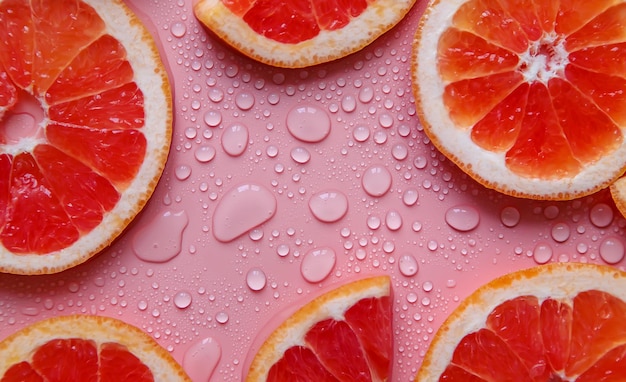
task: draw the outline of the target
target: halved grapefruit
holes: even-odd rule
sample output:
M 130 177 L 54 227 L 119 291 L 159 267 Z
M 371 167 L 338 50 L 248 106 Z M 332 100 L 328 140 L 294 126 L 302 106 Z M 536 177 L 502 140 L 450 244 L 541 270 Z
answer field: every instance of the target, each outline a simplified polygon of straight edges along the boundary
M 166 163 L 171 137 L 172 111 L 170 85 L 153 39 L 135 15 L 119 0 L 63 0 L 47 1 L 3 0 L 0 6 L 0 271 L 21 274 L 54 273 L 82 263 L 111 243 L 142 208 L 152 193 Z
M 415 37 L 412 74 L 418 112 L 425 131 L 437 148 L 481 184 L 507 194 L 534 199 L 570 199 L 593 193 L 608 186 L 623 174 L 626 167 L 626 66 L 626 35 L 622 26 L 626 23 L 626 2 L 618 0 L 563 0 L 558 2 L 534 0 L 434 0 L 428 5 Z
M 553 381 L 602 382 L 626 380 L 626 273 L 609 266 L 571 263 L 553 263 L 511 273 L 496 279 L 479 288 L 460 304 L 435 334 L 415 380 L 427 382 L 438 381 Z
M 196 0 L 194 7 L 194 12 L 197 18 L 215 34 L 237 50 L 254 59 L 273 66 L 293 68 L 310 66 L 338 59 L 362 49 L 401 21 L 417 0 L 207 0 Z
M 102 316 L 72 315 L 45 319 L 23 329 L 8 337 L 0 343 L 0 380 L 4 382 L 67 381 L 133 382 L 166 381 L 176 382 L 183 381 L 191 381 L 180 366 L 169 353 L 148 335 L 139 329 L 122 321 Z
M 392 338 L 392 305 L 390 280 L 388 276 L 377 276 L 348 283 L 326 293 L 309 302 L 288 318 L 265 340 L 252 360 L 245 380 L 249 382 L 255 381 L 342 382 L 390 381 L 391 363 L 393 353 Z

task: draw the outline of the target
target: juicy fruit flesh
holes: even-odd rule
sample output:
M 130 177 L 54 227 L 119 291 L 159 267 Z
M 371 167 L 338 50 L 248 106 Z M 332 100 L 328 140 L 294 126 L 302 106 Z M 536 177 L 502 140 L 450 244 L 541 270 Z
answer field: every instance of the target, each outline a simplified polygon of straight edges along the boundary
M 626 303 L 610 294 L 595 290 L 588 290 L 578 294 L 569 302 L 549 298 L 541 302 L 535 296 L 521 296 L 502 303 L 489 314 L 485 327 L 463 337 L 453 353 L 451 362 L 439 379 L 449 381 L 562 381 L 597 382 L 609 375 L 611 381 L 626 380 Z
M 76 338 L 58 339 L 49 341 L 35 350 L 31 360 L 23 361 L 10 367 L 2 377 L 0 381 L 4 382 L 69 381 L 136 381 L 143 382 L 154 381 L 153 375 L 148 367 L 122 345 L 112 342 L 105 343 L 98 345 L 94 341 Z
M 593 1 L 564 0 L 559 3 L 536 0 L 470 0 L 462 5 L 453 17 L 451 27 L 442 34 L 438 46 L 438 70 L 445 84 L 444 102 L 452 120 L 462 129 L 469 129 L 473 141 L 485 150 L 504 154 L 507 167 L 514 173 L 527 178 L 560 179 L 573 176 L 620 146 L 624 138 L 622 128 L 626 123 L 626 34 L 621 26 L 626 22 L 626 3 L 614 0 Z
M 134 75 L 124 49 L 116 39 L 106 33 L 104 22 L 93 8 L 81 1 L 65 0 L 32 3 L 25 0 L 5 0 L 0 5 L 0 116 L 4 117 L 0 124 L 0 245 L 15 254 L 45 254 L 66 248 L 99 224 L 106 213 L 114 208 L 124 190 L 139 170 L 146 152 L 146 140 L 141 130 L 144 124 L 144 100 L 142 92 L 133 81 Z M 43 118 L 32 133 L 16 138 L 10 134 L 7 121 L 25 102 L 38 101 L 36 113 L 43 113 Z
M 223 4 L 235 14 L 241 17 L 257 33 L 275 41 L 294 44 L 312 39 L 324 30 L 337 30 L 349 24 L 350 20 L 360 15 L 374 0 L 320 0 L 221 0 Z
M 328 319 L 317 323 L 305 334 L 305 345 L 290 347 L 280 360 L 271 367 L 267 381 L 334 382 L 342 381 L 359 382 L 387 380 L 392 353 L 391 326 L 391 299 L 387 296 L 377 298 L 362 299 L 346 311 L 343 320 Z

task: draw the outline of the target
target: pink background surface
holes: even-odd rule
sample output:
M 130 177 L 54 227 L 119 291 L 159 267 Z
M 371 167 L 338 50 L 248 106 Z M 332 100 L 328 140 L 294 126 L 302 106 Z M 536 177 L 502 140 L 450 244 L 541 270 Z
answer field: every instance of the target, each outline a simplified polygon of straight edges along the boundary
M 486 189 L 467 177 L 429 143 L 416 116 L 410 78 L 411 42 L 425 2 L 420 0 L 404 21 L 362 51 L 335 62 L 305 69 L 290 70 L 268 67 L 243 57 L 206 32 L 193 15 L 191 0 L 131 0 L 161 45 L 161 53 L 171 69 L 174 92 L 175 124 L 169 160 L 163 177 L 147 207 L 111 247 L 85 264 L 56 275 L 31 277 L 0 275 L 0 339 L 33 322 L 46 317 L 78 312 L 118 317 L 148 332 L 181 363 L 189 349 L 207 339 L 221 351 L 210 381 L 238 381 L 245 369 L 246 359 L 267 331 L 279 323 L 279 313 L 297 306 L 333 286 L 374 274 L 391 274 L 393 286 L 395 354 L 392 381 L 412 381 L 435 330 L 460 301 L 481 284 L 503 273 L 549 261 L 609 262 L 623 268 L 625 221 L 615 208 L 607 191 L 570 202 L 531 201 L 512 198 Z M 225 197 L 240 185 L 258 186 L 276 201 L 275 214 L 252 231 L 235 222 L 231 232 L 244 231 L 226 244 L 215 239 L 214 213 Z M 330 134 L 318 143 L 300 142 L 287 130 L 287 114 L 297 107 L 313 107 L 330 118 Z M 348 210 L 338 221 L 327 223 L 315 217 L 308 204 L 313 195 L 337 190 L 347 197 Z M 309 252 L 320 249 L 335 251 L 336 263 L 322 282 L 308 282 L 300 272 L 302 262 Z M 391 188 L 377 197 L 367 193 L 362 183 L 372 165 L 391 176 Z M 479 217 L 478 225 L 468 231 L 457 230 L 445 218 L 450 209 L 460 209 L 468 219 Z M 248 133 L 240 155 L 229 154 L 224 146 L 234 125 Z M 260 291 L 249 288 L 245 277 L 256 268 L 266 274 L 266 284 Z M 407 258 L 414 258 L 420 269 L 408 277 L 400 271 Z M 501 216 L 508 211 L 519 211 L 519 222 L 511 224 Z M 308 151 L 309 160 L 301 164 L 293 150 Z M 165 262 L 145 261 L 150 256 L 175 257 Z M 210 161 L 196 159 L 200 153 L 215 153 Z M 403 199 L 412 193 L 419 194 L 414 205 Z M 205 381 L 212 370 L 205 370 Z

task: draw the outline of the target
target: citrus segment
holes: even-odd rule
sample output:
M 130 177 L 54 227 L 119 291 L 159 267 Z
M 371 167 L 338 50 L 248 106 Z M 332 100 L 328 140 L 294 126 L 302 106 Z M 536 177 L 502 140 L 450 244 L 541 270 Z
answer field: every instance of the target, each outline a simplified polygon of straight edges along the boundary
M 416 0 L 325 0 L 321 1 L 303 0 L 198 0 L 194 6 L 194 13 L 198 19 L 219 37 L 239 51 L 254 59 L 272 65 L 283 67 L 305 67 L 334 60 L 360 50 L 398 23 L 411 8 Z
M 0 68 L 0 123 L 0 186 L 4 186 L 0 192 L 0 271 L 25 274 L 58 272 L 83 262 L 100 251 L 119 235 L 142 208 L 153 191 L 164 167 L 171 138 L 171 94 L 166 72 L 152 38 L 133 13 L 120 1 L 69 0 L 47 1 L 8 0 L 0 3 Z
M 425 12 L 415 37 L 413 64 L 413 82 L 420 119 L 433 144 L 470 175 L 486 186 L 511 195 L 539 199 L 570 199 L 592 193 L 613 183 L 626 170 L 626 143 L 623 138 L 626 125 L 626 77 L 624 73 L 626 34 L 621 26 L 626 22 L 626 1 L 610 0 L 590 3 L 576 0 L 556 2 L 497 0 L 432 0 Z
M 105 317 L 76 315 L 52 318 L 40 321 L 13 334 L 0 343 L 0 350 L 4 356 L 0 360 L 0 378 L 1 382 L 48 381 L 91 381 L 95 382 L 122 381 L 172 381 L 190 381 L 182 369 L 168 353 L 150 337 L 137 328 L 118 320 Z
M 529 381 L 618 381 L 625 372 L 618 370 L 625 364 L 622 356 L 626 350 L 626 330 L 623 324 L 626 317 L 626 274 L 608 266 L 585 264 L 568 264 L 557 263 L 514 272 L 489 282 L 470 295 L 450 316 L 435 335 L 415 381 L 464 381 L 473 379 L 488 381 L 520 380 Z
M 389 377 L 392 353 L 391 291 L 387 275 L 350 282 L 316 298 L 301 308 L 286 320 L 267 338 L 253 358 L 246 379 L 248 381 L 283 381 L 287 380 L 300 382 L 317 381 L 341 382 L 372 381 L 386 381 Z
M 610 187 L 610 193 L 613 200 L 617 208 L 623 216 L 626 216 L 626 177 L 621 177 L 613 183 Z

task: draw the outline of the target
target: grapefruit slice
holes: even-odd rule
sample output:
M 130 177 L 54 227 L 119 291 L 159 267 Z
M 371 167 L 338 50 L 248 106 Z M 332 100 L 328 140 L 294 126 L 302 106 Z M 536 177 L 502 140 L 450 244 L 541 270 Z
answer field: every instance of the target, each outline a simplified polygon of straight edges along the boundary
M 4 0 L 0 5 L 0 272 L 23 274 L 54 273 L 82 263 L 111 243 L 143 207 L 152 193 L 166 163 L 171 137 L 172 111 L 170 85 L 154 41 L 135 15 L 120 0 L 60 0 L 50 1 Z
M 557 2 L 533 0 L 433 0 L 428 6 L 415 35 L 412 74 L 417 108 L 424 130 L 436 147 L 463 170 L 483 185 L 509 195 L 537 199 L 567 200 L 590 194 L 608 186 L 623 174 L 626 167 L 626 79 L 624 63 L 626 59 L 626 35 L 621 27 L 626 21 L 626 2 L 617 0 L 594 1 L 568 0 Z
M 613 183 L 610 187 L 610 193 L 613 200 L 618 210 L 622 215 L 622 216 L 626 217 L 626 177 L 621 177 Z
M 349 0 L 345 1 L 333 0 L 198 0 L 194 6 L 194 13 L 199 20 L 220 38 L 240 52 L 254 59 L 273 66 L 293 68 L 306 67 L 335 60 L 360 50 L 375 40 L 402 20 L 414 4 L 416 0 Z
M 478 289 L 460 304 L 436 333 L 416 377 L 415 381 L 576 381 L 580 382 L 619 381 L 626 380 L 626 279 L 626 273 L 608 266 L 570 263 L 554 263 L 519 271 L 497 278 Z
M 11 335 L 0 343 L 0 380 L 4 382 L 65 381 L 140 382 L 157 381 L 191 381 L 180 366 L 167 351 L 149 336 L 139 329 L 119 320 L 102 316 L 72 315 L 42 320 Z
M 392 305 L 390 280 L 388 276 L 377 276 L 348 283 L 316 298 L 305 305 L 284 321 L 263 343 L 251 362 L 246 381 L 296 381 L 303 382 L 340 381 L 344 382 L 387 381 L 390 377 L 392 350 Z

